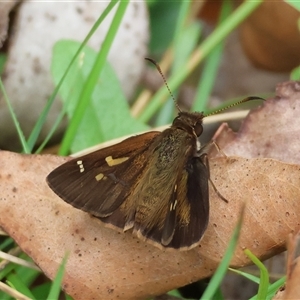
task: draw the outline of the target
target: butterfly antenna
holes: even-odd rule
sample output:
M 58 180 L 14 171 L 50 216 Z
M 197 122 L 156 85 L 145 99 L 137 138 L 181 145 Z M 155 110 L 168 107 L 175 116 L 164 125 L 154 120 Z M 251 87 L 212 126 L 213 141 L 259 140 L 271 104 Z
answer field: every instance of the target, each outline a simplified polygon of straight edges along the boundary
M 160 74 L 164 82 L 164 83 L 168 90 L 170 95 L 172 98 L 175 104 L 175 105 L 179 112 L 181 112 L 181 110 L 176 100 L 169 87 L 166 79 L 160 67 L 157 62 L 150 58 L 144 58 L 147 60 L 151 62 L 156 68 Z
M 223 111 L 238 105 L 246 102 L 256 100 L 260 100 L 264 101 L 266 100 L 262 98 L 257 96 L 249 96 L 251 97 L 247 97 L 239 101 L 229 105 L 225 107 L 215 111 L 206 115 L 205 116 L 205 117 L 217 114 Z

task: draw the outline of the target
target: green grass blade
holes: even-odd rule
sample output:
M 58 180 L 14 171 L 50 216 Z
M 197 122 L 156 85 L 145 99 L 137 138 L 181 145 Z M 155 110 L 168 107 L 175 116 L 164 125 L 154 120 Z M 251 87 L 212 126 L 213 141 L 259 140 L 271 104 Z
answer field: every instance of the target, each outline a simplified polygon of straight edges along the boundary
M 212 299 L 215 300 L 224 300 L 224 297 L 220 287 L 218 287 Z
M 268 293 L 267 300 L 269 300 L 273 299 L 273 298 L 278 290 L 283 286 L 285 285 L 286 281 L 286 276 L 284 276 L 272 284 L 270 286 L 269 284 Z
M 238 242 L 238 240 L 242 224 L 244 213 L 244 208 L 241 213 L 237 224 L 235 228 L 227 249 L 221 262 L 216 271 L 211 279 L 207 288 L 202 296 L 202 299 L 213 299 L 213 297 L 216 293 L 218 288 L 226 273 L 235 249 Z
M 123 17 L 129 2 L 130 1 L 126 0 L 120 2 L 117 10 L 107 34 L 102 45 L 101 49 L 98 54 L 96 60 L 80 96 L 80 100 L 76 108 L 63 139 L 59 152 L 60 155 L 66 155 L 68 152 L 72 143 L 73 139 L 80 124 L 82 116 L 90 102 L 91 96 L 98 79 L 106 61 L 107 56 L 109 51 L 118 29 Z
M 51 286 L 52 282 L 48 281 L 46 282 L 33 287 L 31 291 L 37 300 L 38 299 L 45 299 L 46 297 L 46 295 L 48 295 L 51 288 Z
M 86 109 L 82 114 L 79 126 L 77 130 L 70 149 L 72 153 L 111 139 L 147 130 L 149 127 L 132 117 L 131 113 L 119 80 L 113 68 L 106 62 L 98 79 L 91 96 L 91 101 Z M 65 83 L 60 90 L 60 96 L 64 104 L 67 116 L 71 119 L 76 109 L 80 94 L 95 62 L 98 53 L 94 50 L 86 46 L 83 50 L 81 57 L 85 57 L 82 60 L 78 58 L 76 62 L 71 69 L 69 75 L 65 78 Z M 54 54 L 51 68 L 54 81 L 56 84 L 60 79 L 63 71 L 68 62 L 78 48 L 78 42 L 72 41 L 64 40 L 56 43 L 54 47 Z M 112 122 L 112 120 L 123 120 L 116 122 Z
M 7 105 L 12 118 L 18 134 L 20 140 L 22 145 L 23 151 L 28 154 L 31 152 L 31 149 L 29 148 L 22 130 L 15 114 L 13 108 L 7 95 L 1 78 L 0 79 L 0 90 L 2 91 L 4 98 L 5 101 Z
M 201 27 L 200 22 L 193 21 L 193 23 L 189 22 L 189 18 L 191 6 L 191 1 L 182 1 L 180 4 L 179 14 L 177 20 L 174 33 L 173 46 L 174 57 L 173 62 L 171 69 L 171 74 L 181 71 L 181 67 L 185 65 L 188 58 L 196 46 L 198 40 L 201 33 Z M 174 104 L 173 100 L 170 96 L 169 99 L 160 110 L 155 119 L 155 127 L 163 125 L 171 122 L 174 118 Z M 175 97 L 176 99 L 176 95 L 175 91 L 172 91 Z
M 14 270 L 16 266 L 14 264 L 10 263 L 9 264 L 4 267 L 6 268 L 1 269 L 0 272 L 0 281 L 2 281 L 8 274 Z
M 247 249 L 243 251 L 259 269 L 260 271 L 260 282 L 257 297 L 257 299 L 266 299 L 268 293 L 269 283 L 269 276 L 268 271 L 262 262 L 248 249 Z
M 112 0 L 108 5 L 96 22 L 84 40 L 71 61 L 60 81 L 53 92 L 35 125 L 29 137 L 28 142 L 28 146 L 31 151 L 33 148 L 40 133 L 46 118 L 62 84 L 70 69 L 76 59 L 81 52 L 84 46 L 86 45 L 90 38 L 100 25 L 119 0 Z M 57 126 L 62 118 L 60 114 L 54 124 Z M 51 136 L 48 135 L 46 139 L 43 144 L 47 143 Z M 54 127 L 50 132 L 54 132 L 57 127 L 52 126 Z
M 272 299 L 275 294 L 280 287 L 284 285 L 286 280 L 286 276 L 284 276 L 272 284 L 269 285 L 266 299 Z M 229 270 L 242 276 L 258 284 L 260 283 L 260 278 L 259 278 L 256 276 L 246 273 L 242 271 L 229 268 Z M 250 300 L 255 300 L 259 299 L 257 294 L 255 296 L 249 299 Z
M 187 77 L 212 50 L 234 29 L 263 2 L 260 0 L 254 1 L 250 0 L 246 0 L 232 13 L 230 17 L 205 40 L 194 53 L 189 60 L 189 61 L 181 70 L 181 72 L 178 72 L 169 78 L 168 83 L 171 90 L 175 91 L 178 87 Z M 145 110 L 141 114 L 139 118 L 142 122 L 146 122 L 150 119 L 166 100 L 168 96 L 168 92 L 164 86 L 158 90 Z
M 249 274 L 245 272 L 238 270 L 230 268 L 229 269 L 229 270 L 244 277 L 253 282 L 257 284 L 259 284 L 260 280 L 260 278 L 258 278 L 258 277 L 251 274 Z
M 27 286 L 21 279 L 18 275 L 11 273 L 7 276 L 7 284 L 15 289 L 19 292 L 28 297 L 32 299 L 35 299 L 34 295 L 32 294 L 30 290 Z
M 274 299 L 273 298 L 275 294 L 278 290 L 280 288 L 285 285 L 286 280 L 286 276 L 284 276 L 269 286 L 268 290 L 268 294 L 266 298 L 268 300 Z M 249 299 L 250 300 L 258 300 L 260 299 L 256 295 Z
M 52 284 L 47 300 L 51 300 L 58 299 L 61 289 L 61 285 L 65 269 L 66 263 L 67 263 L 68 255 L 66 254 L 62 261 L 61 265 L 60 265 L 55 278 Z
M 180 49 L 179 50 L 180 44 L 180 40 L 183 35 L 184 37 L 185 25 L 185 21 L 188 15 L 191 1 L 187 0 L 180 3 L 178 17 L 176 18 L 176 22 L 173 41 L 174 55 L 173 65 L 170 73 L 176 72 L 176 64 L 179 64 L 187 58 L 181 56 Z M 174 104 L 173 99 L 169 96 L 169 100 L 165 102 L 163 106 L 158 113 L 156 117 L 155 123 L 155 127 L 161 126 L 165 124 L 170 123 L 173 119 Z M 182 47 L 183 50 L 187 49 L 187 47 Z

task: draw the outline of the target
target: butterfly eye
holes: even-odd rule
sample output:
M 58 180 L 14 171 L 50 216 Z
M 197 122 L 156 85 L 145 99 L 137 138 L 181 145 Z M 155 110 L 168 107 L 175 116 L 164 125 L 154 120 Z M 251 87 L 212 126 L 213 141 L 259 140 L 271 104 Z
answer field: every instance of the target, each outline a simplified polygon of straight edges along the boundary
M 199 137 L 202 133 L 203 131 L 202 122 L 200 123 L 201 122 L 197 122 L 194 126 L 194 130 L 197 136 Z

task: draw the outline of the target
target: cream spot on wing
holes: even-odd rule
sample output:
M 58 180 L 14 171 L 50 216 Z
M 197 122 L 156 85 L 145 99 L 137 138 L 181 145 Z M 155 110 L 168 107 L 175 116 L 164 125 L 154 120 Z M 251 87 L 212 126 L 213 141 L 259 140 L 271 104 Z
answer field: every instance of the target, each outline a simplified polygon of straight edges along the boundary
M 79 170 L 81 174 L 82 173 L 85 171 L 82 160 L 78 160 L 77 163 L 77 165 L 79 166 Z
M 175 210 L 177 205 L 177 200 L 175 200 L 173 204 L 172 202 L 170 206 L 170 211 Z
M 128 157 L 124 157 L 113 159 L 112 156 L 109 156 L 105 158 L 105 160 L 108 165 L 108 166 L 112 167 L 110 166 L 114 166 L 122 163 L 128 160 L 130 158 Z
M 95 179 L 98 181 L 102 180 L 104 178 L 104 174 L 103 173 L 99 173 L 99 174 L 95 176 Z

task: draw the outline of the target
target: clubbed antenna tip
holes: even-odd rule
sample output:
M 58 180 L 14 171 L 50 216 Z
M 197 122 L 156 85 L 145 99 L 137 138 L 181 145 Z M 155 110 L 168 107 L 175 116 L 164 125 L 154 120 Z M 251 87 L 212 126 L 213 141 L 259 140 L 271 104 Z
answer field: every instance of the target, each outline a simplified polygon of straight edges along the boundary
M 156 68 L 160 74 L 163 79 L 164 83 L 168 90 L 170 95 L 172 98 L 175 104 L 175 105 L 179 112 L 181 112 L 181 110 L 171 91 L 169 87 L 165 77 L 160 67 L 156 61 L 150 58 L 144 58 L 149 61 L 154 65 L 155 65 Z

